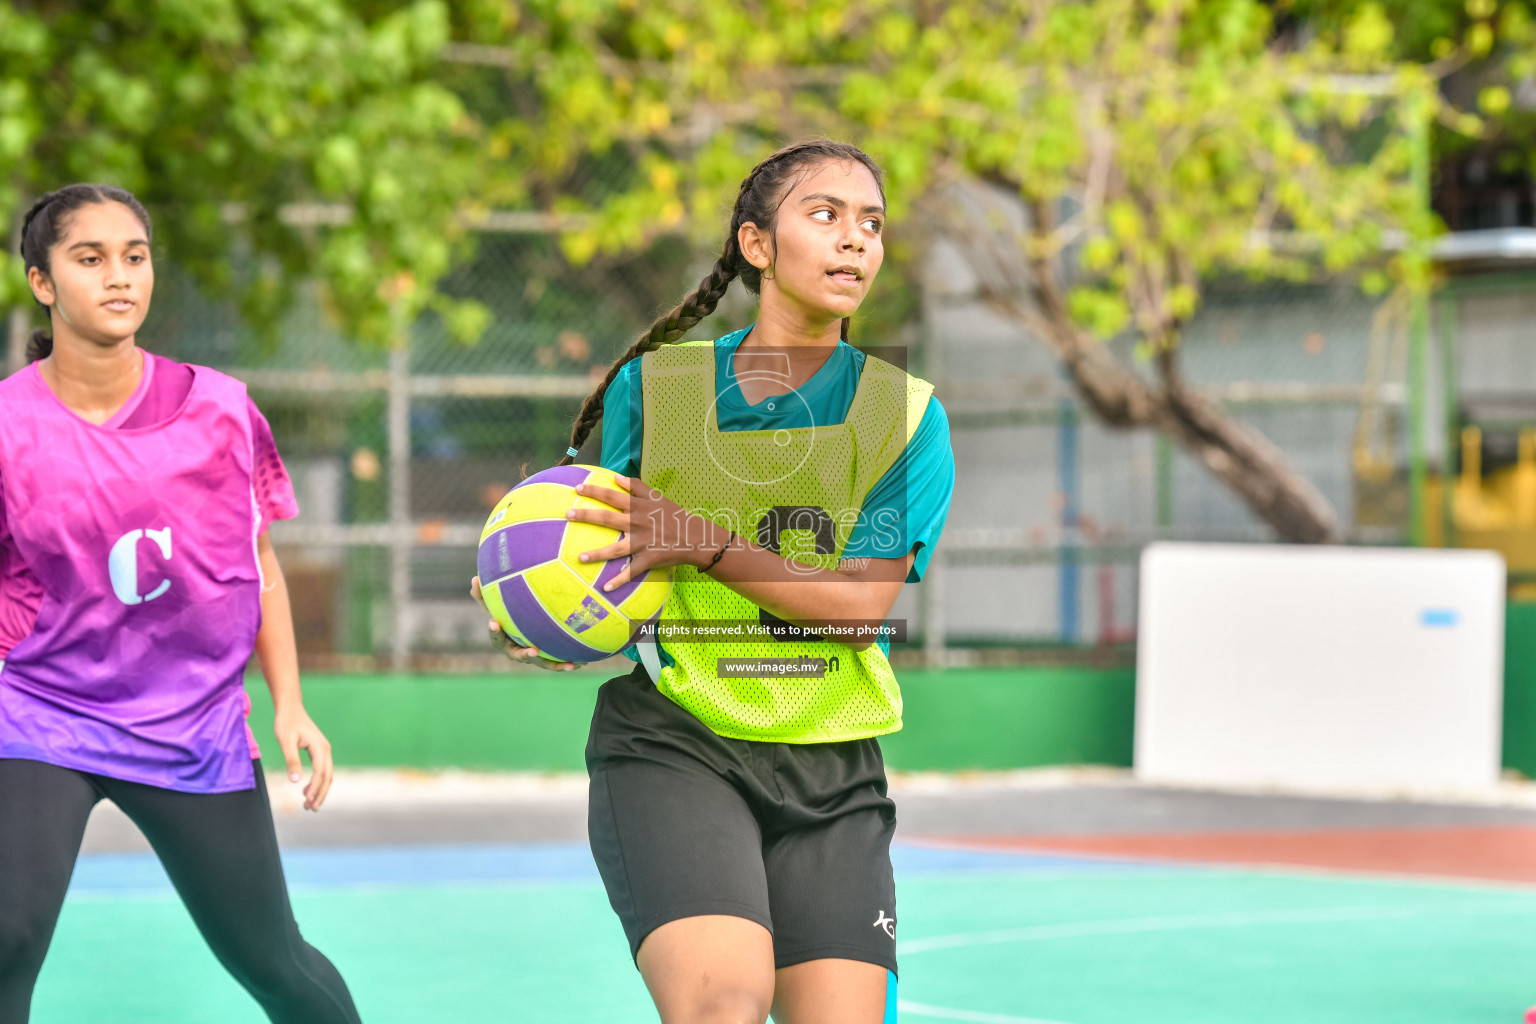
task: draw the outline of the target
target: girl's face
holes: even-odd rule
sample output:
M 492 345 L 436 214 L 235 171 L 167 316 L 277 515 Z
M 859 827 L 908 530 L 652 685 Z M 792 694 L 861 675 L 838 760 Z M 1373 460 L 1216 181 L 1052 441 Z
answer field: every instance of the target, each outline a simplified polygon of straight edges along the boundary
M 763 302 L 784 301 L 813 323 L 829 323 L 850 315 L 860 306 L 883 261 L 882 233 L 886 209 L 872 172 L 856 161 L 826 160 L 799 174 L 778 209 L 773 238 L 753 224 L 743 225 L 738 237 L 744 255 L 753 265 L 765 270 L 761 291 Z
M 51 307 L 56 339 L 63 331 L 87 341 L 108 346 L 133 337 L 145 319 L 153 290 L 154 274 L 146 228 L 133 211 L 118 202 L 102 202 L 79 208 L 69 215 L 61 238 L 49 253 L 50 271 L 46 276 L 34 267 L 29 271 L 29 281 L 38 300 Z

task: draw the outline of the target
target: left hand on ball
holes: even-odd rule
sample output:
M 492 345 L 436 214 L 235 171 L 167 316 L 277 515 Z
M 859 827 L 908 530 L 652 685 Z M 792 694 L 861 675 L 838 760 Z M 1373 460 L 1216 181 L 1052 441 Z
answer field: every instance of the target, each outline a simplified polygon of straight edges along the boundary
M 710 555 L 725 541 L 725 534 L 712 541 L 719 529 L 713 522 L 691 514 L 639 478 L 618 476 L 618 481 L 629 490 L 623 491 L 591 484 L 582 484 L 575 487 L 577 494 L 604 503 L 608 508 L 578 508 L 566 513 L 569 520 L 606 526 L 622 532 L 623 536 L 613 543 L 580 555 L 582 562 L 598 562 L 629 556 L 631 561 L 618 575 L 604 585 L 604 592 L 613 590 L 651 569 L 687 564 L 699 564 L 699 549 L 686 542 L 700 536 Z M 689 528 L 689 519 L 702 519 L 703 530 L 695 523 Z
M 488 620 L 488 627 L 491 640 L 513 663 L 530 664 L 548 671 L 573 671 L 577 666 L 573 663 L 553 660 L 542 657 L 537 648 L 521 646 L 511 639 L 493 617 Z M 479 577 L 474 576 L 471 582 L 471 594 L 489 615 Z

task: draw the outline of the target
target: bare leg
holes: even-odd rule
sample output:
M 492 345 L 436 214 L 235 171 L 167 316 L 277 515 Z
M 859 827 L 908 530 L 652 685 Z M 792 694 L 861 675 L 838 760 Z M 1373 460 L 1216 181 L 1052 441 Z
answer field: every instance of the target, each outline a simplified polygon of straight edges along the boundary
M 664 1024 L 765 1024 L 774 996 L 775 976 L 772 937 L 765 927 L 744 918 L 716 915 L 681 918 L 658 927 L 643 940 L 636 961 Z
M 861 961 L 828 958 L 803 962 L 778 970 L 772 1013 L 775 1024 L 881 1024 L 885 1020 L 888 974 L 886 967 Z

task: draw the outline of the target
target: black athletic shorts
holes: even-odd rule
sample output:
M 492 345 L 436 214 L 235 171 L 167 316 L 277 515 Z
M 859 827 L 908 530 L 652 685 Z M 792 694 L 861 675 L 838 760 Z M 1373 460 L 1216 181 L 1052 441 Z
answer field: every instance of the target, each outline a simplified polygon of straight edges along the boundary
M 698 915 L 729 915 L 753 920 L 771 931 L 777 968 L 821 958 L 853 959 L 895 970 L 895 888 L 889 849 L 895 825 L 894 803 L 888 798 L 882 755 L 875 739 L 817 744 L 758 742 L 722 738 L 657 690 L 642 666 L 606 683 L 600 689 L 585 757 L 590 776 L 589 837 L 594 857 L 634 955 L 649 932 L 670 921 Z

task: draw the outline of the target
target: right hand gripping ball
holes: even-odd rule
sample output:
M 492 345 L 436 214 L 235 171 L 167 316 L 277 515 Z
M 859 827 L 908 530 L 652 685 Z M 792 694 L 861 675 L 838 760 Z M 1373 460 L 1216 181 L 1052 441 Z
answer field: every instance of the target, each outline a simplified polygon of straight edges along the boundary
M 624 534 L 607 526 L 566 520 L 565 513 L 572 508 L 606 508 L 602 502 L 575 494 L 574 487 L 584 482 L 625 491 L 615 474 L 599 467 L 574 465 L 549 468 L 524 480 L 503 497 L 492 512 L 481 535 L 477 561 L 484 599 L 492 616 L 512 640 L 524 646 L 537 648 L 541 656 L 553 661 L 588 662 L 603 659 L 630 645 L 639 627 L 658 617 L 672 589 L 672 569 L 653 569 L 606 594 L 600 586 L 618 575 L 629 562 L 628 557 L 599 562 L 580 563 L 578 555 L 611 544 Z

